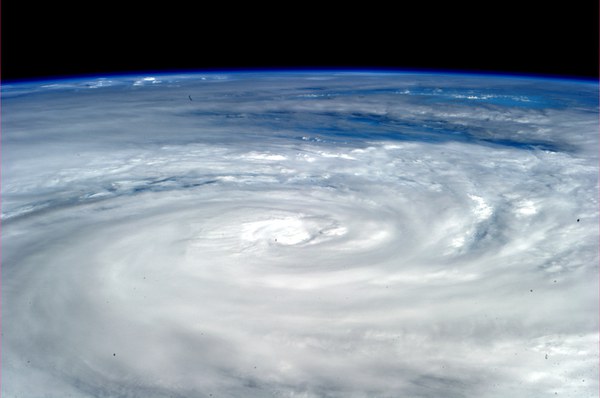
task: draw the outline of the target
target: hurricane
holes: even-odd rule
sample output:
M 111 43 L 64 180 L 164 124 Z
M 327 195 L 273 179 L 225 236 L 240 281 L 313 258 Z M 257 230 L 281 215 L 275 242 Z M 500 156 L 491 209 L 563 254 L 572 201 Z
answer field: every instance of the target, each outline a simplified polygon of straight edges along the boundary
M 598 228 L 598 82 L 533 77 L 353 71 L 254 72 L 129 75 L 7 83 L 2 88 L 2 397 L 515 397 L 594 397 L 598 395 Z

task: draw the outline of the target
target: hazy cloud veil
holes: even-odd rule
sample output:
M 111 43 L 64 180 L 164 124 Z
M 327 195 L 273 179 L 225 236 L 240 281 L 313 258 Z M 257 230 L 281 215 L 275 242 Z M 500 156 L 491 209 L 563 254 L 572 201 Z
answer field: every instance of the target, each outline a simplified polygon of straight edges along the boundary
M 3 85 L 2 114 L 2 397 L 541 397 L 546 396 L 597 397 L 598 391 L 598 84 L 585 82 L 453 75 L 342 73 L 242 73 L 103 78 Z

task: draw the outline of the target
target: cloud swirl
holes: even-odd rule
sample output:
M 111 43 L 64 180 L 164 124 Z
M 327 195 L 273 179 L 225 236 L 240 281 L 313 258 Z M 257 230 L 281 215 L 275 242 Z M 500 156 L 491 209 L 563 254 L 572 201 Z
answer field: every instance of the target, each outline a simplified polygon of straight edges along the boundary
M 2 183 L 2 395 L 6 397 L 297 397 L 472 397 L 595 396 L 598 392 L 598 84 L 569 81 L 471 76 L 350 73 L 229 74 L 142 76 L 7 85 L 3 86 Z

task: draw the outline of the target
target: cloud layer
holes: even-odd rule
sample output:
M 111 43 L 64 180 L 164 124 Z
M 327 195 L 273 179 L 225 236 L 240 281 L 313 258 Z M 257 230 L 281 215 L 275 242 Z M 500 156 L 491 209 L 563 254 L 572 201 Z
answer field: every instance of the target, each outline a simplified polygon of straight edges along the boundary
M 2 182 L 2 395 L 8 397 L 174 397 L 263 396 L 344 397 L 469 397 L 596 396 L 598 392 L 598 85 L 578 82 L 462 76 L 378 74 L 235 74 L 231 75 L 153 76 L 22 84 L 3 88 Z

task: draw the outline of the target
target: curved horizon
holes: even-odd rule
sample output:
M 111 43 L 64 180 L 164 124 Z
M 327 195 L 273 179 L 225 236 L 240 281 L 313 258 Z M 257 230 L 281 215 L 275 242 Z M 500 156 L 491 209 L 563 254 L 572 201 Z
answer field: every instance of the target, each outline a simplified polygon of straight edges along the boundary
M 512 71 L 492 70 L 462 69 L 450 68 L 444 69 L 430 68 L 411 68 L 380 66 L 357 67 L 317 66 L 287 66 L 285 67 L 235 67 L 213 68 L 181 68 L 126 70 L 103 72 L 84 72 L 73 74 L 54 74 L 29 77 L 1 79 L 1 84 L 39 83 L 68 80 L 72 80 L 112 78 L 120 78 L 144 75 L 156 75 L 165 76 L 183 74 L 190 74 L 194 75 L 226 73 L 230 74 L 243 73 L 364 73 L 413 74 L 463 76 L 480 76 L 501 78 L 502 77 L 510 78 L 575 81 L 587 83 L 598 83 L 598 77 L 557 74 L 539 73 Z

